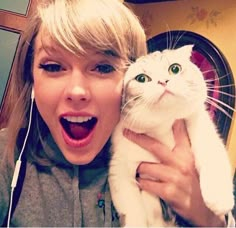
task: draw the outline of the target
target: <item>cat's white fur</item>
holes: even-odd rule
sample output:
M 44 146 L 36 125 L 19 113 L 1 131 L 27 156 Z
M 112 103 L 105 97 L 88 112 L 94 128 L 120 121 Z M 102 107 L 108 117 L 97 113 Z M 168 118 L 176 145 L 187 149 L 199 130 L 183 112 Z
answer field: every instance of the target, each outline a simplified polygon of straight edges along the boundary
M 136 181 L 136 170 L 141 161 L 147 161 L 158 162 L 156 158 L 149 152 L 143 149 L 123 136 L 123 129 L 127 128 L 139 133 L 143 133 L 155 138 L 172 148 L 175 144 L 172 129 L 173 124 L 176 119 L 184 119 L 185 121 L 195 159 L 195 163 L 200 177 L 200 185 L 203 198 L 207 206 L 217 214 L 225 214 L 232 209 L 234 203 L 233 192 L 233 186 L 231 172 L 231 168 L 227 152 L 214 124 L 206 110 L 205 103 L 207 92 L 207 87 L 200 70 L 190 60 L 193 45 L 187 45 L 175 50 L 166 50 L 162 52 L 157 51 L 151 54 L 142 57 L 130 66 L 124 78 L 124 106 L 122 111 L 121 118 L 112 136 L 112 158 L 110 164 L 109 177 L 109 181 L 112 198 L 115 207 L 120 215 L 124 220 L 125 226 L 141 227 L 170 226 L 174 226 L 174 221 L 169 222 L 165 222 L 162 217 L 160 202 L 157 196 L 154 196 L 144 191 L 140 191 Z M 178 63 L 182 68 L 181 72 L 173 75 L 169 69 L 173 63 Z M 150 77 L 151 81 L 145 83 L 141 83 L 136 80 L 136 75 L 144 74 Z

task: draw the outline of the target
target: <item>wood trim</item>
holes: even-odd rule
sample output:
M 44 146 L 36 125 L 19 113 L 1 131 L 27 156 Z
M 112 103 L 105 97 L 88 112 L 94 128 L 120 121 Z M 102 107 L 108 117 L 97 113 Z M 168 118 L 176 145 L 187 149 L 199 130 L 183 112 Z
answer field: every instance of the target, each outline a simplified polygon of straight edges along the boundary
M 5 11 L 0 10 L 0 28 L 12 31 L 19 31 L 17 32 L 23 31 L 26 25 L 27 19 L 26 17 L 19 14 L 15 14 L 11 12 Z
M 19 32 L 24 31 L 25 27 L 27 24 L 27 20 L 29 15 L 35 10 L 36 4 L 36 0 L 30 0 L 29 4 L 28 5 L 26 15 L 15 13 L 10 11 L 0 10 L 0 28 L 12 31 Z
M 35 10 L 37 4 L 37 0 L 29 0 L 29 3 L 27 9 L 26 15 L 16 13 L 8 11 L 2 10 L 0 10 L 0 29 L 2 29 L 13 32 L 22 33 L 23 33 L 27 25 L 27 21 L 29 17 Z M 6 87 L 6 91 L 3 97 L 3 103 L 0 108 L 0 129 L 4 127 L 6 127 L 8 121 L 9 115 L 9 113 L 8 106 L 4 104 L 10 102 L 9 96 L 8 89 L 11 83 L 11 73 L 12 69 L 11 67 L 10 74 Z M 12 62 L 12 67 L 14 66 L 15 62 Z M 18 50 L 17 49 L 15 54 L 16 54 Z

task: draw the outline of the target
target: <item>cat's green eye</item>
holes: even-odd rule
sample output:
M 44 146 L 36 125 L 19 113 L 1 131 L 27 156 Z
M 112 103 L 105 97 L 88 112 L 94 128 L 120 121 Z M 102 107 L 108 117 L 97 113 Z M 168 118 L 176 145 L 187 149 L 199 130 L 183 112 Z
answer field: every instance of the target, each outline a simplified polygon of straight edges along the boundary
M 144 74 L 140 74 L 136 76 L 135 79 L 137 81 L 141 83 L 143 83 L 151 81 L 151 79 L 148 75 Z
M 174 74 L 179 74 L 177 73 L 181 72 L 182 68 L 180 64 L 176 63 L 175 63 L 171 65 L 168 70 L 169 74 L 173 75 Z

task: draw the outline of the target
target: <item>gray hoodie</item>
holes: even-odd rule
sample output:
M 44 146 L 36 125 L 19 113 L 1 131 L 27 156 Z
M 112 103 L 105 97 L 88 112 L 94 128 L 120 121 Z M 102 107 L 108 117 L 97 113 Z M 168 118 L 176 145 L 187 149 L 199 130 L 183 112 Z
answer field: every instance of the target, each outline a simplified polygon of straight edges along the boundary
M 27 166 L 26 173 L 22 190 L 18 203 L 11 220 L 11 226 L 32 227 L 86 227 L 114 227 L 119 226 L 117 215 L 112 205 L 107 180 L 108 163 L 106 158 L 109 151 L 106 149 L 89 164 L 82 166 L 71 165 L 66 161 L 50 135 L 47 145 L 43 147 L 49 155 L 50 159 L 55 160 L 55 165 L 44 167 L 32 162 L 27 161 Z M 6 136 L 5 131 L 1 131 L 0 134 L 0 224 L 2 224 L 7 213 L 9 202 L 11 181 L 13 174 L 13 170 L 8 163 L 4 151 L 4 147 L 6 140 Z

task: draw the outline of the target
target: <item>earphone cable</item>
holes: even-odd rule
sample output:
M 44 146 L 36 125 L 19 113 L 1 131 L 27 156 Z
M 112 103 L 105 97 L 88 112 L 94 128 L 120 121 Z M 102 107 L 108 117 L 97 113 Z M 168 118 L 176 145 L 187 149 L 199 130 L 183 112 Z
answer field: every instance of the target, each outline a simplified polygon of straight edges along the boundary
M 10 201 L 8 213 L 7 226 L 8 227 L 10 227 L 11 214 L 13 201 L 14 190 L 16 186 L 19 175 L 20 170 L 21 166 L 21 158 L 23 154 L 25 147 L 29 134 L 31 126 L 32 118 L 33 107 L 34 99 L 34 92 L 32 91 L 30 107 L 30 111 L 28 127 L 24 141 L 22 148 L 20 152 L 20 154 L 16 163 L 12 180 L 11 185 Z

